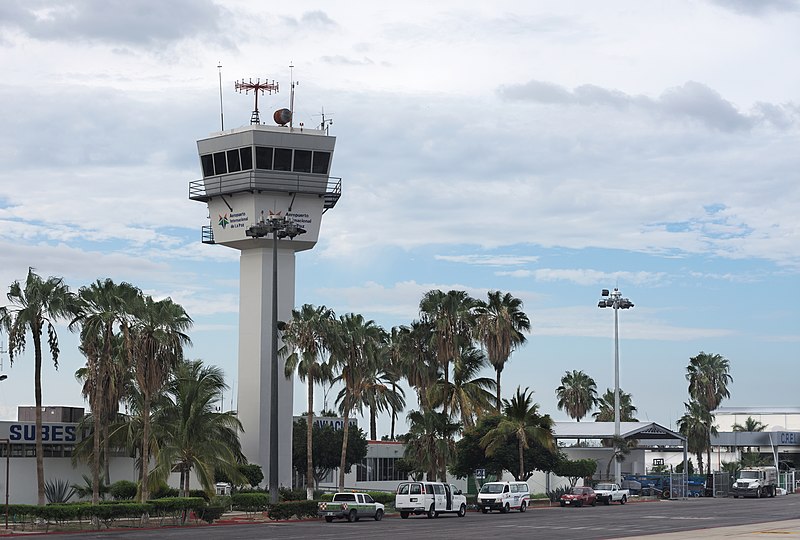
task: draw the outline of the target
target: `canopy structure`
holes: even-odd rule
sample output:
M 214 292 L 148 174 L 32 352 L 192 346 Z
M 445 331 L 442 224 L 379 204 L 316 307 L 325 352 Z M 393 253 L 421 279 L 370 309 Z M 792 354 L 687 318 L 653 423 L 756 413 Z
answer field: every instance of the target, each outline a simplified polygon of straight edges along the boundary
M 685 447 L 686 437 L 654 422 L 620 422 L 620 436 L 627 440 L 635 440 L 640 441 L 640 446 L 676 446 Z M 615 426 L 614 422 L 554 422 L 554 432 L 556 440 L 571 439 L 609 439 L 614 437 Z M 642 444 L 645 440 L 647 444 Z

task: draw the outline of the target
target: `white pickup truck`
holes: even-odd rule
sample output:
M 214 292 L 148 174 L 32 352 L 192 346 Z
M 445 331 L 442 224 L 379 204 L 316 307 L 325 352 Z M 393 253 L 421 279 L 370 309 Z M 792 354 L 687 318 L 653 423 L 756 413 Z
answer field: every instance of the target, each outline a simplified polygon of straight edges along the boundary
M 602 503 L 608 505 L 612 502 L 618 502 L 621 504 L 625 504 L 630 496 L 630 493 L 628 489 L 622 489 L 615 483 L 602 483 L 595 486 L 595 491 L 598 503 Z
M 324 517 L 326 522 L 330 523 L 335 519 L 345 519 L 349 522 L 357 521 L 362 517 L 371 517 L 378 522 L 383 518 L 385 511 L 384 505 L 376 501 L 368 494 L 346 492 L 344 493 L 336 493 L 330 502 L 318 502 L 318 516 Z

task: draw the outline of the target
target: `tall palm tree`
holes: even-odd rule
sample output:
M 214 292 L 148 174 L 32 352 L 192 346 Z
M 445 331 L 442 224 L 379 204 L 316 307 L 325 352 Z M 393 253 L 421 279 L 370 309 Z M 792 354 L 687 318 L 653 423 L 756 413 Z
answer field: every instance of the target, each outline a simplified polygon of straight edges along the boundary
M 182 362 L 178 365 L 166 391 L 169 401 L 154 414 L 154 427 L 159 433 L 161 443 L 153 476 L 164 481 L 176 467 L 181 473 L 181 496 L 188 496 L 190 484 L 190 474 L 193 469 L 203 489 L 211 495 L 214 491 L 214 470 L 221 470 L 230 478 L 238 478 L 240 474 L 237 469 L 237 465 L 245 462 L 238 436 L 243 429 L 234 411 L 216 411 L 216 403 L 220 401 L 223 391 L 228 388 L 224 381 L 224 374 L 217 366 L 207 366 L 200 360 Z
M 762 432 L 769 426 L 748 416 L 745 421 L 743 425 L 736 423 L 732 426 L 732 431 L 743 432 Z
M 615 420 L 615 407 L 614 392 L 611 388 L 606 391 L 597 402 L 598 410 L 592 414 L 596 421 L 601 422 L 610 422 Z M 619 391 L 620 415 L 620 421 L 627 422 L 636 422 L 639 420 L 634 416 L 638 409 L 632 404 L 632 396 L 621 389 Z
M 710 437 L 712 434 L 716 435 L 717 431 L 713 424 L 714 420 L 714 415 L 708 411 L 704 405 L 694 400 L 690 400 L 685 406 L 686 411 L 682 417 L 677 421 L 679 432 L 687 438 L 688 451 L 695 454 L 698 460 L 698 467 L 701 474 L 703 470 L 703 451 L 708 452 L 708 458 L 707 465 L 710 474 Z
M 687 370 L 686 379 L 689 383 L 688 388 L 690 397 L 704 406 L 710 412 L 716 410 L 723 399 L 731 397 L 727 386 L 734 380 L 730 374 L 730 362 L 721 355 L 702 352 L 695 357 L 691 357 Z
M 494 391 L 496 382 L 491 378 L 478 376 L 480 372 L 486 365 L 487 361 L 482 351 L 471 346 L 463 350 L 454 364 L 453 377 L 452 382 L 446 382 L 441 378 L 432 388 L 433 406 L 447 405 L 446 409 L 450 411 L 450 419 L 456 419 L 460 417 L 462 423 L 465 428 L 473 427 L 477 417 L 496 409 Z
M 558 399 L 557 406 L 559 410 L 566 410 L 569 416 L 579 422 L 584 417 L 597 405 L 598 401 L 596 385 L 594 379 L 582 371 L 572 370 L 574 371 L 567 371 L 561 379 L 561 384 L 556 390 L 556 395 Z
M 416 465 L 417 470 L 425 471 L 427 480 L 435 481 L 438 476 L 441 481 L 446 482 L 446 468 L 452 455 L 455 451 L 454 437 L 461 427 L 459 423 L 451 421 L 446 413 L 429 410 L 430 411 L 410 411 L 407 417 L 409 425 L 409 431 L 405 439 L 405 452 L 404 457 Z
M 394 339 L 398 344 L 401 368 L 410 386 L 416 390 L 420 409 L 424 412 L 431 409 L 430 400 L 428 394 L 432 386 L 438 378 L 440 370 L 436 358 L 433 343 L 433 325 L 428 321 L 413 321 L 410 326 L 400 326 Z
M 191 343 L 190 339 L 185 332 L 191 327 L 192 320 L 181 306 L 175 303 L 169 298 L 157 301 L 148 296 L 136 303 L 133 310 L 135 318 L 131 330 L 133 368 L 137 385 L 142 399 L 142 447 L 141 455 L 142 469 L 140 499 L 145 502 L 149 496 L 149 471 L 151 439 L 151 407 L 154 399 L 162 390 L 172 372 L 183 358 L 183 347 Z
M 380 345 L 384 331 L 371 320 L 365 320 L 361 314 L 350 314 L 340 316 L 331 340 L 331 361 L 340 374 L 333 380 L 344 385 L 336 399 L 339 406 L 339 410 L 343 417 L 343 441 L 341 454 L 338 485 L 340 490 L 344 488 L 344 481 L 350 417 L 353 413 L 361 413 L 363 409 L 368 385 L 367 380 L 362 376 L 369 363 L 369 359 Z
M 37 498 L 39 506 L 45 504 L 45 498 L 42 432 L 42 338 L 45 331 L 51 356 L 56 369 L 58 369 L 59 346 L 58 337 L 54 325 L 60 320 L 69 319 L 76 311 L 75 297 L 61 278 L 53 277 L 44 280 L 30 268 L 24 286 L 18 281 L 14 281 L 10 286 L 6 297 L 12 305 L 0 307 L 0 324 L 7 332 L 9 339 L 8 351 L 12 366 L 15 357 L 23 353 L 26 347 L 26 334 L 30 331 L 34 347 L 35 434 L 37 483 Z
M 499 291 L 488 291 L 488 302 L 479 302 L 476 308 L 476 335 L 487 351 L 489 360 L 496 372 L 496 392 L 497 412 L 500 413 L 501 399 L 501 387 L 500 380 L 502 372 L 513 351 L 527 341 L 523 332 L 529 331 L 531 326 L 529 318 L 522 310 L 523 304 L 521 300 L 514 297 L 509 293 L 504 294 Z
M 400 389 L 399 382 L 403 377 L 403 373 L 405 361 L 405 353 L 402 341 L 402 327 L 393 327 L 388 338 L 386 364 L 384 370 L 385 374 L 391 385 L 392 391 L 396 392 Z M 395 408 L 391 408 L 391 415 L 390 440 L 394 441 L 396 424 L 399 410 Z
M 86 367 L 81 373 L 84 384 L 83 393 L 89 400 L 93 422 L 92 483 L 92 504 L 98 504 L 100 485 L 100 445 L 104 429 L 111 410 L 116 413 L 121 389 L 117 386 L 121 381 L 116 360 L 120 357 L 118 347 L 120 342 L 116 332 L 127 333 L 130 323 L 129 306 L 141 294 L 139 290 L 130 284 L 124 283 L 117 285 L 110 279 L 97 281 L 88 287 L 81 287 L 78 292 L 79 310 L 69 325 L 70 330 L 80 329 L 80 349 L 87 359 Z M 107 451 L 103 458 L 108 461 Z
M 364 403 L 369 412 L 370 426 L 370 440 L 377 440 L 377 416 L 378 412 L 402 410 L 405 406 L 405 392 L 396 384 L 396 380 L 386 368 L 389 364 L 389 351 L 386 334 L 382 331 L 380 341 L 372 350 L 363 369 L 361 375 L 364 387 Z
M 523 390 L 519 386 L 515 395 L 509 400 L 503 400 L 503 414 L 497 426 L 485 434 L 480 443 L 484 448 L 487 455 L 491 455 L 504 445 L 509 436 L 514 436 L 517 440 L 519 459 L 519 474 L 517 478 L 525 478 L 524 451 L 535 441 L 551 451 L 555 451 L 555 442 L 553 430 L 554 423 L 549 415 L 540 415 L 538 411 L 539 405 L 533 402 L 533 392 L 527 388 Z
M 323 355 L 327 351 L 335 318 L 334 312 L 324 306 L 315 307 L 305 303 L 300 310 L 292 310 L 292 317 L 285 325 L 282 336 L 283 343 L 292 351 L 286 359 L 285 374 L 289 378 L 296 370 L 301 381 L 306 382 L 307 388 L 306 451 L 307 449 L 306 482 L 307 500 L 313 500 L 314 490 L 313 444 L 312 439 L 314 419 L 314 388 L 316 384 L 331 382 L 333 377 L 330 364 L 323 361 Z
M 474 325 L 474 315 L 473 311 L 477 304 L 476 300 L 471 297 L 464 291 L 452 290 L 446 293 L 439 290 L 433 290 L 425 294 L 420 303 L 420 312 L 423 319 L 431 324 L 433 329 L 433 342 L 437 361 L 443 372 L 445 382 L 449 382 L 450 364 L 456 360 L 462 348 L 471 344 Z

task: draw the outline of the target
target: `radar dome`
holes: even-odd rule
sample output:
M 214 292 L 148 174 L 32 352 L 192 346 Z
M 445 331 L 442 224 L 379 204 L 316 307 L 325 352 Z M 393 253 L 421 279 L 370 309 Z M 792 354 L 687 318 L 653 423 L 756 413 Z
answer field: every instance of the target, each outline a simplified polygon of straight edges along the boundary
M 290 122 L 292 118 L 292 113 L 289 109 L 283 108 L 274 112 L 273 118 L 276 124 L 283 126 Z

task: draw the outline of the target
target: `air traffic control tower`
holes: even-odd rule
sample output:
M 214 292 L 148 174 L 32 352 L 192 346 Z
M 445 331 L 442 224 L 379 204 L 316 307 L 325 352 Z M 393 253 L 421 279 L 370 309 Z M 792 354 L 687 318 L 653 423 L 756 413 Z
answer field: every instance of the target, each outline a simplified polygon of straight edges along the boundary
M 209 244 L 220 244 L 240 251 L 239 336 L 238 369 L 238 417 L 245 430 L 241 436 L 242 450 L 250 462 L 261 465 L 268 485 L 274 485 L 269 472 L 274 465 L 270 459 L 271 449 L 277 447 L 277 485 L 291 486 L 293 381 L 284 377 L 284 361 L 277 361 L 277 382 L 273 384 L 273 295 L 277 293 L 277 320 L 288 321 L 295 304 L 295 252 L 312 249 L 317 242 L 323 213 L 335 206 L 341 194 L 341 179 L 329 176 L 336 138 L 327 135 L 324 120 L 320 130 L 293 126 L 290 109 L 280 109 L 273 115 L 276 125 L 265 125 L 260 122 L 257 95 L 279 90 L 276 83 L 236 82 L 236 90 L 255 93 L 256 103 L 250 125 L 218 132 L 197 142 L 203 178 L 189 183 L 189 199 L 208 204 L 210 225 L 202 227 L 202 242 Z M 255 234 L 276 218 L 306 230 L 303 234 L 293 236 L 270 231 L 271 235 Z M 271 390 L 277 388 L 277 446 L 270 440 Z M 277 268 L 277 282 L 272 281 Z

